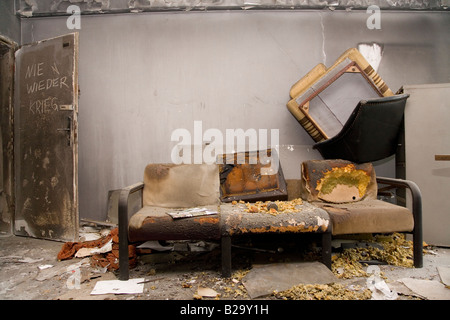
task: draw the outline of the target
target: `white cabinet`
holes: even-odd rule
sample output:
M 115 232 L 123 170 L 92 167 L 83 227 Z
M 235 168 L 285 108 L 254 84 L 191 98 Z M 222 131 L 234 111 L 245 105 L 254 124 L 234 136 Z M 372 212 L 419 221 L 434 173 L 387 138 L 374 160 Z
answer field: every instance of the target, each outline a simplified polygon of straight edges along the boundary
M 405 110 L 405 171 L 406 179 L 414 181 L 419 187 L 422 193 L 423 211 L 423 240 L 429 244 L 450 246 L 450 83 L 444 84 L 409 85 L 403 87 L 405 93 L 410 94 Z

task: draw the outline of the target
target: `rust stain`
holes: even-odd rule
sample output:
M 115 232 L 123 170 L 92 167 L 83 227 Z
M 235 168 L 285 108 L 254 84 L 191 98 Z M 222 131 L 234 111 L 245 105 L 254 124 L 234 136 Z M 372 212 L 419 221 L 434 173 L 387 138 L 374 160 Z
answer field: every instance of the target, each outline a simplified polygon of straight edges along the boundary
M 154 224 L 158 222 L 157 220 L 159 220 L 152 217 L 146 217 L 142 223 L 142 225 L 149 224 Z
M 204 224 L 208 223 L 211 224 L 215 224 L 219 223 L 219 218 L 217 217 L 202 217 L 197 219 L 194 221 L 200 224 Z

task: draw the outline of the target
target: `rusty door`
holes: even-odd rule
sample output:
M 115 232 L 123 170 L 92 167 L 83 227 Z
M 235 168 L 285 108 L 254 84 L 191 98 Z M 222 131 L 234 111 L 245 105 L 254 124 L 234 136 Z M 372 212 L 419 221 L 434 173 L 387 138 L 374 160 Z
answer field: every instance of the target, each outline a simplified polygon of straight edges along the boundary
M 78 237 L 79 218 L 78 209 L 77 171 L 78 163 L 77 149 L 78 77 L 78 34 L 74 33 L 23 46 L 16 52 L 15 91 L 15 118 L 16 200 L 14 234 L 40 238 L 64 241 L 76 241 Z

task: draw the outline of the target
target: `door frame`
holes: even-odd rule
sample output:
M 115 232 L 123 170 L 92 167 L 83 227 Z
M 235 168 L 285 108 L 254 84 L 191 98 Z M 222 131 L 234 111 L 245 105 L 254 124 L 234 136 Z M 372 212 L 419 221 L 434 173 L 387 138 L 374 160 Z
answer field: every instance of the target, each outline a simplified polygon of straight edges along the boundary
M 14 71 L 15 59 L 14 54 L 19 45 L 9 38 L 0 35 L 0 46 L 1 74 L 8 78 L 7 81 L 0 79 L 1 85 L 5 86 L 0 89 L 2 99 L 0 102 L 0 120 L 0 144 L 2 144 L 2 150 L 0 156 L 0 208 L 1 206 L 0 215 L 0 229 L 2 234 L 10 235 L 13 234 L 13 228 L 15 213 L 15 183 L 14 130 Z

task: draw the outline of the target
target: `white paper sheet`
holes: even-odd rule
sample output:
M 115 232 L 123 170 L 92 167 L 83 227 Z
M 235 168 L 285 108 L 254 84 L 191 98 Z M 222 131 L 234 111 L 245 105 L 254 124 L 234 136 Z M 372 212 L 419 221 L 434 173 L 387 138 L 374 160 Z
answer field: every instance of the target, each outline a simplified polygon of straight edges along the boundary
M 138 294 L 143 293 L 145 278 L 138 278 L 136 279 L 130 279 L 126 281 L 118 280 L 114 280 L 98 281 L 95 286 L 90 295 L 109 294 Z

